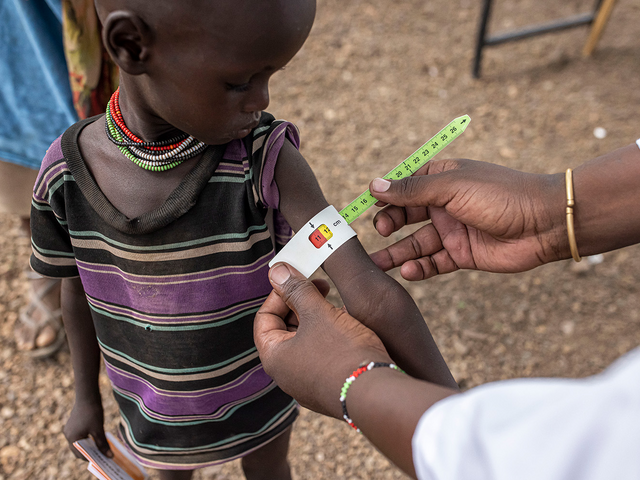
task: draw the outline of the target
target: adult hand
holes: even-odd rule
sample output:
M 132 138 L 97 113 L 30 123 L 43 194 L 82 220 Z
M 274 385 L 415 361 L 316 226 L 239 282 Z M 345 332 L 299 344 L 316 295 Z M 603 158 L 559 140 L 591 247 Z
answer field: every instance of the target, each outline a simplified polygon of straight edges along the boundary
M 358 366 L 362 361 L 391 361 L 381 341 L 374 332 L 352 317 L 343 309 L 338 308 L 327 302 L 316 286 L 291 266 L 284 264 L 278 264 L 270 270 L 270 280 L 274 289 L 256 315 L 254 326 L 254 338 L 264 369 L 275 381 L 281 389 L 296 399 L 304 406 L 318 412 L 338 418 L 342 417 L 339 395 L 344 381 Z
M 430 162 L 413 176 L 398 181 L 374 180 L 370 186 L 372 196 L 389 205 L 375 215 L 374 224 L 379 233 L 386 237 L 406 225 L 432 220 L 431 222 L 397 243 L 371 255 L 374 262 L 385 271 L 401 266 L 401 275 L 408 280 L 422 280 L 438 274 L 447 273 L 463 268 L 497 272 L 521 272 L 549 262 L 569 256 L 564 223 L 564 207 L 565 203 L 564 174 L 542 175 L 525 173 L 493 164 L 468 160 L 443 160 Z

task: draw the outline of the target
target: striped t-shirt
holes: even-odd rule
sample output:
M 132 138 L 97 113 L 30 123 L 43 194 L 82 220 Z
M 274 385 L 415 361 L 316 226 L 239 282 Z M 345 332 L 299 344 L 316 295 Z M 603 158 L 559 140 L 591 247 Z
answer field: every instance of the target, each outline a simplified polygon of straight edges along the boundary
M 291 228 L 276 215 L 272 236 L 265 219 L 269 208 L 276 209 L 280 198 L 274 180 L 275 161 L 286 136 L 297 148 L 298 132 L 291 123 L 274 121 L 272 116 L 264 113 L 260 124 L 247 139 L 208 148 L 201 159 L 161 207 L 131 220 L 114 208 L 99 189 L 82 158 L 76 141 L 81 130 L 92 121 L 104 121 L 102 116 L 77 123 L 50 146 L 34 189 L 32 209 L 32 269 L 45 276 L 66 278 L 80 276 L 93 317 L 97 338 L 121 413 L 120 435 L 143 465 L 163 469 L 191 469 L 232 460 L 260 447 L 290 426 L 297 415 L 297 405 L 263 371 L 252 337 L 253 316 L 271 290 L 268 280 L 268 263 L 274 255 L 274 244 L 284 244 L 291 235 Z

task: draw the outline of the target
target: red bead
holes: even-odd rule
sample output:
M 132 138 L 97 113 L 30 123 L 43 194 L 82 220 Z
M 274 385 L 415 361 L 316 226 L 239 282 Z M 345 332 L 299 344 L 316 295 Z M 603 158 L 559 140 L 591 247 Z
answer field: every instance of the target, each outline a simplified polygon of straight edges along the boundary
M 146 143 L 130 131 L 124 122 L 119 104 L 119 87 L 111 97 L 109 104 L 109 108 L 111 116 L 114 121 L 128 139 L 137 143 Z M 149 150 L 158 151 L 170 151 L 182 145 L 187 139 L 185 139 L 170 145 L 162 146 L 149 146 L 143 147 Z

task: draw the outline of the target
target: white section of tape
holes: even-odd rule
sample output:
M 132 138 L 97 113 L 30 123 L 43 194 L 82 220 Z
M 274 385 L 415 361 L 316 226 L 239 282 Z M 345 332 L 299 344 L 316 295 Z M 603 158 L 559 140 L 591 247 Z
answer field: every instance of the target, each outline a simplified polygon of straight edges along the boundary
M 317 270 L 327 258 L 349 239 L 356 235 L 355 232 L 333 206 L 328 206 L 305 224 L 276 256 L 269 262 L 269 268 L 279 262 L 287 263 L 295 268 L 308 278 Z M 313 236 L 313 240 L 309 237 Z
M 635 141 L 637 142 L 636 143 L 639 148 L 640 148 L 640 139 L 639 139 Z

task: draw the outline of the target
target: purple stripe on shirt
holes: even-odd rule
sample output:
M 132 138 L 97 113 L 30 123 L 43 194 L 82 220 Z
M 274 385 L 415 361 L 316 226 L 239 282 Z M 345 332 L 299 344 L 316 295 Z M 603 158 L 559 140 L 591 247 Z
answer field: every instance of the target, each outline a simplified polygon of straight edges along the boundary
M 114 266 L 90 264 L 76 259 L 76 261 L 85 291 L 88 295 L 103 301 L 152 314 L 179 315 L 217 310 L 232 304 L 266 295 L 272 290 L 268 279 L 268 263 L 274 255 L 270 254 L 247 266 L 231 266 L 194 274 L 175 276 L 149 277 L 128 274 Z
M 225 164 L 220 164 L 216 170 L 215 173 L 227 173 L 244 174 L 245 170 L 241 164 L 237 165 Z
M 212 322 L 232 316 L 244 310 L 252 309 L 261 305 L 264 301 L 264 297 L 260 297 L 256 299 L 248 301 L 227 309 L 213 313 L 199 315 L 177 316 L 165 317 L 148 315 L 121 307 L 110 305 L 93 298 L 89 298 L 89 302 L 96 308 L 103 309 L 113 314 L 125 316 L 141 321 L 160 324 L 200 323 Z
M 240 402 L 270 385 L 272 380 L 264 371 L 261 364 L 255 367 L 230 383 L 219 387 L 204 390 L 187 392 L 160 390 L 145 380 L 115 367 L 105 362 L 107 373 L 114 386 L 139 397 L 148 409 L 161 415 L 180 416 L 211 415 L 228 404 Z
M 51 180 L 65 171 L 69 171 L 66 162 L 61 162 L 60 164 L 52 168 L 44 174 L 39 178 L 34 187 L 33 195 L 36 200 L 40 202 L 48 202 L 50 199 L 43 197 L 49 190 Z

